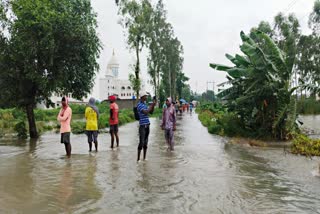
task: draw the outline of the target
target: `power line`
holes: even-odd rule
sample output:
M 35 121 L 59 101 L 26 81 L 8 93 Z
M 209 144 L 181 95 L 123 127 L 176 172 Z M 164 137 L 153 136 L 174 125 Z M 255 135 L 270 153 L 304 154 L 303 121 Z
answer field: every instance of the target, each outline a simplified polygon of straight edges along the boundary
M 286 13 L 292 9 L 299 1 L 300 0 L 295 0 L 291 1 L 291 2 L 288 6 L 284 11 L 284 13 Z

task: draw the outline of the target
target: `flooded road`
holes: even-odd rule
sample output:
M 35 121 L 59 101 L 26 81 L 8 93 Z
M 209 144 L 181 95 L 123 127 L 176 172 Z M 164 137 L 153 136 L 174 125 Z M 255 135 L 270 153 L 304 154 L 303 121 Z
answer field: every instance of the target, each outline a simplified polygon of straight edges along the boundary
M 136 163 L 136 155 L 138 139 L 138 130 L 137 123 L 133 123 L 120 127 L 120 148 L 113 151 L 109 149 L 110 143 L 110 138 L 108 134 L 100 134 L 99 139 L 99 153 L 89 153 L 85 135 L 72 135 L 71 139 L 73 156 L 70 160 L 64 158 L 64 147 L 59 142 L 59 134 L 45 134 L 36 142 L 18 142 L 0 141 L 0 213 L 145 213 L 281 213 L 320 213 L 320 177 L 314 176 L 319 161 L 318 157 L 311 159 L 292 155 L 282 149 L 258 148 L 227 144 L 227 139 L 209 134 L 206 128 L 202 127 L 195 114 L 191 116 L 187 114 L 179 118 L 175 138 L 176 144 L 175 151 L 171 153 L 166 151 L 163 134 L 159 127 L 159 122 L 156 118 L 152 120 L 151 133 L 149 139 L 148 161 Z

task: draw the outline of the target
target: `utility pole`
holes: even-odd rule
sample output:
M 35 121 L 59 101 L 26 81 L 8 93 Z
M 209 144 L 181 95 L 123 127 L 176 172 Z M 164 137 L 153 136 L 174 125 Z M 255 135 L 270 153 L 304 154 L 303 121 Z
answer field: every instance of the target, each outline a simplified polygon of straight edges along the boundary
M 212 97 L 212 102 L 214 102 L 214 91 L 215 85 L 215 81 L 209 82 L 211 81 L 207 81 L 207 96 L 208 94 L 208 84 L 212 84 L 213 88 L 212 86 L 213 91 L 212 89 L 213 92 Z

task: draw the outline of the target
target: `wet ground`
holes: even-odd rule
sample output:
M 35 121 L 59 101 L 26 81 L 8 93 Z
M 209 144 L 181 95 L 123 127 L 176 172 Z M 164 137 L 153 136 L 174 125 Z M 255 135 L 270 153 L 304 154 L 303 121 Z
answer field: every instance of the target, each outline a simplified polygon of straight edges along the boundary
M 228 144 L 226 138 L 210 135 L 198 120 L 196 115 L 185 114 L 183 117 L 179 117 L 175 141 L 176 145 L 174 152 L 167 152 L 162 131 L 161 132 L 157 118 L 152 120 L 151 133 L 149 139 L 148 161 L 136 163 L 136 155 L 138 140 L 138 127 L 136 122 L 120 127 L 120 148 L 113 151 L 109 149 L 110 143 L 110 138 L 108 134 L 100 134 L 99 139 L 99 153 L 89 153 L 85 135 L 72 135 L 72 158 L 67 160 L 64 156 L 64 147 L 59 142 L 59 135 L 53 133 L 44 135 L 36 142 L 0 141 L 0 213 L 144 213 L 296 213 L 320 213 L 320 181 L 317 170 L 319 158 L 311 159 L 293 155 L 282 149 L 256 148 Z M 312 118 L 308 121 L 312 124 Z

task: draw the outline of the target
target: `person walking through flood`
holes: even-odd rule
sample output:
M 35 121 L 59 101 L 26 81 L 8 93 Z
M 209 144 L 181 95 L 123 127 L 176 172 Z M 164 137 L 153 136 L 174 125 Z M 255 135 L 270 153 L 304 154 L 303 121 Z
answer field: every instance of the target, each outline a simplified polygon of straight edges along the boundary
M 70 140 L 71 126 L 70 126 L 72 115 L 72 109 L 69 107 L 67 98 L 65 97 L 63 97 L 61 101 L 62 107 L 58 114 L 57 119 L 60 123 L 61 142 L 61 143 L 65 145 L 66 154 L 69 159 L 71 156 L 71 145 Z
M 95 99 L 91 97 L 89 100 L 89 101 L 88 105 L 85 110 L 86 128 L 86 132 L 88 139 L 89 148 L 89 152 L 93 151 L 92 150 L 92 143 L 94 143 L 96 153 L 98 150 L 98 124 L 99 112 L 98 108 L 95 104 Z
M 111 144 L 110 148 L 113 149 L 114 147 L 114 141 L 116 137 L 117 148 L 118 146 L 119 148 L 119 138 L 118 134 L 119 124 L 119 108 L 116 102 L 116 96 L 111 96 L 109 97 L 110 105 L 110 116 L 109 121 L 111 140 Z
M 191 101 L 189 105 L 190 114 L 192 114 L 193 108 L 193 103 Z
M 174 132 L 176 129 L 176 114 L 174 106 L 172 103 L 172 99 L 171 98 L 167 98 L 166 101 L 167 108 L 163 111 L 161 127 L 163 131 L 164 130 L 166 142 L 168 146 L 168 148 L 167 150 L 173 151 L 174 149 Z

